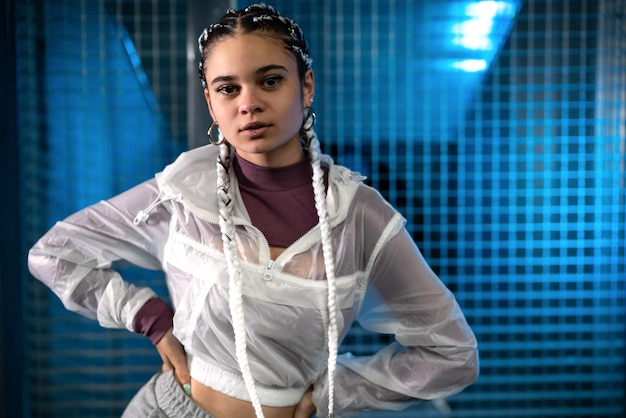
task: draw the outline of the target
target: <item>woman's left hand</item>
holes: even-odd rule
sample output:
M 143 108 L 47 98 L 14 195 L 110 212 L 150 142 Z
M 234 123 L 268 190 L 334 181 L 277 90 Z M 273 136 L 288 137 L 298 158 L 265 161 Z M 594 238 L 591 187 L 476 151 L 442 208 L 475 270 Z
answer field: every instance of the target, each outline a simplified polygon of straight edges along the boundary
M 313 387 L 311 386 L 304 394 L 300 401 L 296 406 L 294 413 L 294 418 L 309 418 L 315 413 L 316 409 L 312 396 L 313 392 Z

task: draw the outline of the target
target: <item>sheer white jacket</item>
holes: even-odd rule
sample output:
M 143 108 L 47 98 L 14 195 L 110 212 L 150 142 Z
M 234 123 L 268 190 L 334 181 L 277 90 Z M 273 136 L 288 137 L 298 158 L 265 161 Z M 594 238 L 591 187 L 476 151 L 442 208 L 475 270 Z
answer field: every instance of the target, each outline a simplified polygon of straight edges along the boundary
M 174 333 L 186 349 L 191 375 L 204 384 L 232 396 L 249 400 L 236 358 L 228 299 L 228 282 L 218 222 L 215 167 L 218 147 L 206 146 L 184 153 L 154 178 L 108 200 L 97 203 L 57 223 L 30 249 L 29 267 L 32 274 L 51 288 L 68 309 L 98 320 L 101 326 L 132 329 L 134 315 L 155 292 L 129 284 L 111 266 L 115 261 L 123 260 L 147 269 L 163 269 L 174 310 Z M 339 339 L 343 339 L 355 320 L 369 331 L 390 335 L 393 342 L 371 356 L 355 357 L 347 353 L 339 355 L 335 385 L 335 417 L 349 417 L 370 409 L 400 410 L 420 400 L 439 398 L 457 393 L 476 380 L 478 373 L 477 342 L 453 295 L 428 266 L 404 226 L 406 221 L 373 189 L 363 184 L 358 174 L 336 165 L 325 155 L 324 162 L 330 166 L 327 198 L 334 246 L 337 283 Z M 283 406 L 297 403 L 306 389 L 314 384 L 314 400 L 320 417 L 327 414 L 327 297 L 319 227 L 315 227 L 291 245 L 275 260 L 271 260 L 267 240 L 251 223 L 238 190 L 236 177 L 230 170 L 235 199 L 236 238 L 243 278 L 244 313 L 250 366 L 262 405 Z

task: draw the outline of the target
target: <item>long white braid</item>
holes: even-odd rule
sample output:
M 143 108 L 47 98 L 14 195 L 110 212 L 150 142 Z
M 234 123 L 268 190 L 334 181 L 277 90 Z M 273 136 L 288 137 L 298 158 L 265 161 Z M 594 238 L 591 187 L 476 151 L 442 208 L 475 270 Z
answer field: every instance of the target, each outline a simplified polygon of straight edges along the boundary
M 219 204 L 219 224 L 223 242 L 224 252 L 229 278 L 229 307 L 233 323 L 236 357 L 241 370 L 245 385 L 258 418 L 264 417 L 261 405 L 254 383 L 248 360 L 246 334 L 244 320 L 242 282 L 235 240 L 235 230 L 233 222 L 233 211 L 234 201 L 230 185 L 229 173 L 231 162 L 230 145 L 224 141 L 220 130 L 220 153 L 217 164 L 217 188 Z
M 235 338 L 235 346 L 237 358 L 246 387 L 258 418 L 264 417 L 250 368 L 246 349 L 247 345 L 243 310 L 242 283 L 237 255 L 233 220 L 233 211 L 234 201 L 230 187 L 229 171 L 231 163 L 230 147 L 227 142 L 222 142 L 217 164 L 217 186 L 219 205 L 219 223 L 229 278 L 229 306 L 232 318 Z M 328 379 L 329 417 L 334 417 L 334 383 L 338 346 L 336 286 L 334 263 L 334 257 L 329 216 L 326 203 L 326 196 L 321 163 L 321 153 L 319 141 L 312 127 L 305 131 L 313 173 L 312 180 L 316 208 L 319 219 L 322 242 L 322 247 L 328 291 L 328 317 L 329 321 L 327 338 L 328 342 Z M 223 141 L 223 134 L 219 131 L 220 141 Z
M 328 396 L 329 400 L 328 409 L 330 418 L 334 417 L 334 380 L 336 365 L 338 346 L 338 339 L 337 320 L 336 313 L 337 309 L 336 294 L 336 281 L 334 263 L 334 253 L 332 243 L 331 230 L 329 216 L 326 203 L 326 195 L 323 177 L 323 171 L 321 167 L 321 153 L 319 141 L 312 125 L 310 129 L 304 130 L 308 144 L 309 150 L 309 156 L 313 170 L 313 186 L 315 199 L 315 203 L 319 219 L 322 242 L 322 248 L 327 280 L 328 294 L 328 300 L 327 304 L 329 321 L 328 332 Z M 311 108 L 306 112 L 312 112 Z
M 233 221 L 233 194 L 230 188 L 229 172 L 231 164 L 231 149 L 227 142 L 223 142 L 223 135 L 219 130 L 220 153 L 217 164 L 217 183 L 219 206 L 219 223 L 229 278 L 229 306 L 233 323 L 237 360 L 257 417 L 264 417 L 249 365 L 243 308 L 242 278 L 238 260 Z M 203 31 L 198 40 L 199 49 L 202 56 L 198 68 L 204 89 L 206 85 L 204 62 L 210 51 L 210 46 L 223 37 L 232 35 L 240 25 L 251 32 L 259 31 L 274 35 L 291 49 L 302 73 L 311 68 L 312 61 L 308 54 L 308 45 L 299 26 L 295 22 L 280 15 L 276 9 L 264 3 L 247 6 L 239 12 L 230 8 L 220 20 Z M 336 310 L 336 285 L 330 223 L 326 202 L 326 196 L 321 165 L 321 152 L 319 142 L 313 129 L 315 116 L 311 109 L 305 109 L 305 118 L 313 116 L 312 123 L 301 130 L 306 137 L 313 174 L 312 179 L 316 209 L 319 218 L 322 241 L 322 248 L 327 280 L 328 294 L 328 348 L 329 418 L 334 416 L 334 379 L 336 367 L 338 336 Z

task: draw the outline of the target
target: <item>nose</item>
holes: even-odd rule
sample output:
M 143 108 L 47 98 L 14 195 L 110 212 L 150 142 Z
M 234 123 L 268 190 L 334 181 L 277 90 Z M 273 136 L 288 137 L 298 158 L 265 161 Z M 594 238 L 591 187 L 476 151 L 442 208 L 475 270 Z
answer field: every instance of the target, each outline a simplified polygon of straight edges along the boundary
M 239 110 L 241 114 L 247 114 L 261 112 L 263 109 L 260 98 L 253 89 L 243 89 L 240 95 L 240 99 Z

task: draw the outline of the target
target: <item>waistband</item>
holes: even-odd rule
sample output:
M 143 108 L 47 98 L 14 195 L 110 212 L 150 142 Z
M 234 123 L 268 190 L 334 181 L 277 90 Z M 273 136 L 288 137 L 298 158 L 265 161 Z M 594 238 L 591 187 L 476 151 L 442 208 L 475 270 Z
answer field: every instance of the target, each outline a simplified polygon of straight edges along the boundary
M 157 376 L 155 384 L 155 394 L 159 408 L 169 417 L 200 418 L 214 418 L 189 398 L 184 392 L 174 377 L 173 371 L 170 370 Z
M 250 402 L 251 400 L 241 374 L 224 370 L 203 360 L 196 356 L 187 353 L 187 361 L 189 370 L 192 377 L 204 385 L 234 398 Z M 278 407 L 283 407 L 295 405 L 299 402 L 306 390 L 306 387 L 296 387 L 288 388 L 263 385 L 255 381 L 255 387 L 261 404 L 265 406 Z

